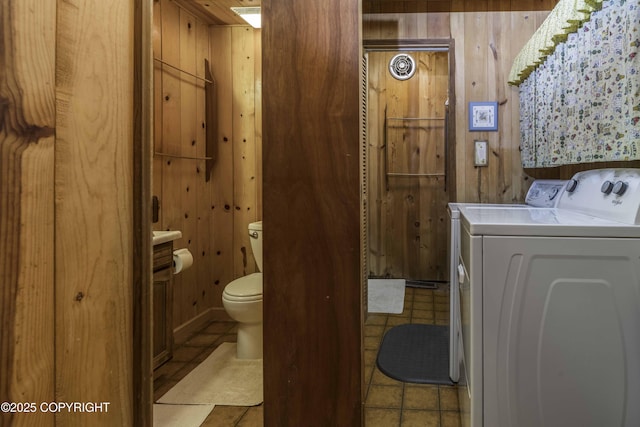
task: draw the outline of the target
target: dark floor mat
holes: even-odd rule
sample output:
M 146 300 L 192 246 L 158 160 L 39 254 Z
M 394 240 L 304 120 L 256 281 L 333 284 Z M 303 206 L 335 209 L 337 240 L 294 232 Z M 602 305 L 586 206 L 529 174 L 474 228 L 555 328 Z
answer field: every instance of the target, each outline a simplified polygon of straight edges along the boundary
M 453 384 L 449 377 L 449 326 L 414 324 L 406 324 L 394 327 L 385 334 L 377 356 L 377 366 L 384 374 L 399 381 L 424 384 L 442 384 L 449 385 Z

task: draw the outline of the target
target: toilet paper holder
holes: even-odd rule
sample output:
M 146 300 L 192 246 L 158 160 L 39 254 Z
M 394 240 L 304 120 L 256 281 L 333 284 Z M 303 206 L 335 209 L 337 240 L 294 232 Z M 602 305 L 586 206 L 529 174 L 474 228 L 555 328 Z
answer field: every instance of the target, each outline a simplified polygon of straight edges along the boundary
M 174 250 L 173 255 L 173 262 L 174 274 L 177 274 L 191 267 L 193 263 L 193 256 L 190 251 L 186 248 L 181 248 L 183 249 Z

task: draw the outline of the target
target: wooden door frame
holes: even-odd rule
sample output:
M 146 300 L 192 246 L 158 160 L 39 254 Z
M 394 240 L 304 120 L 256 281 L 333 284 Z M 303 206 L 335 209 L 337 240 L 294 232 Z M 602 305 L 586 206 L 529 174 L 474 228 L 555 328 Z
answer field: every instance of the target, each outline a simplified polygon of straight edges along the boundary
M 135 426 L 148 427 L 153 426 L 153 377 L 152 354 L 152 249 L 151 191 L 152 171 L 153 111 L 153 59 L 152 46 L 153 0 L 137 0 L 134 4 L 134 89 L 133 166 L 133 269 L 132 310 L 133 332 L 132 346 L 133 380 L 133 420 Z
M 449 110 L 447 127 L 446 132 L 446 175 L 445 179 L 447 190 L 449 194 L 449 201 L 456 201 L 456 182 L 454 170 L 456 162 L 455 157 L 456 132 L 455 111 L 456 104 L 455 85 L 455 39 L 363 39 L 363 52 L 365 53 L 376 51 L 446 51 L 448 54 L 448 70 L 449 80 L 448 84 L 449 102 Z
M 455 169 L 456 163 L 456 114 L 455 109 L 456 105 L 455 82 L 455 39 L 363 39 L 363 55 L 373 52 L 419 51 L 448 52 L 448 86 L 449 102 L 445 134 L 446 138 L 445 143 L 445 189 L 449 202 L 457 201 L 457 190 Z M 448 276 L 448 269 L 444 268 L 446 279 Z M 364 248 L 367 252 L 367 259 L 369 255 L 368 248 Z M 369 207 L 373 205 L 368 203 Z

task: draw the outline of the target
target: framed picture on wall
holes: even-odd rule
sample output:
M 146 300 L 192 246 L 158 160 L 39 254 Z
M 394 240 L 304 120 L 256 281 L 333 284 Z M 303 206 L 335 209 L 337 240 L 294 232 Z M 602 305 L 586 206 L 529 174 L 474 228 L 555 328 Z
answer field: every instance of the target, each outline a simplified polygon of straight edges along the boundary
M 498 131 L 498 102 L 469 102 L 469 131 Z

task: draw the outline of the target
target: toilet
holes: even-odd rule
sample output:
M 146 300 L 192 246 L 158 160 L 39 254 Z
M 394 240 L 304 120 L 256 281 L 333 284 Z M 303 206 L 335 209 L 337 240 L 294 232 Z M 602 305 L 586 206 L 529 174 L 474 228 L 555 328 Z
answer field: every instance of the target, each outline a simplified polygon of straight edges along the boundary
M 237 359 L 261 359 L 263 354 L 263 313 L 262 272 L 257 272 L 235 279 L 226 286 L 222 295 L 223 305 L 228 315 L 238 323 L 237 338 Z M 262 271 L 262 221 L 249 224 L 248 228 L 252 250 L 258 269 Z

